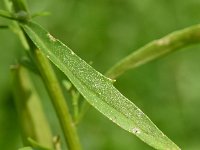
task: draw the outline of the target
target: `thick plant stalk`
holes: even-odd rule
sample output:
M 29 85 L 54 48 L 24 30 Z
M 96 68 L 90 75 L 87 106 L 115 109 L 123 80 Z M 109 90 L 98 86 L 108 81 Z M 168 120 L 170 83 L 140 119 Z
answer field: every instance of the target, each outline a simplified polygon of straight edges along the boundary
M 42 107 L 41 102 L 37 93 L 32 83 L 27 70 L 21 66 L 19 65 L 15 65 L 17 66 L 12 67 L 13 87 L 15 102 L 16 107 L 18 116 L 21 129 L 23 142 L 26 146 L 30 145 L 29 141 L 28 143 L 28 138 L 31 138 L 38 142 L 41 145 L 50 149 L 53 147 L 52 140 L 53 139 L 52 134 Z
M 75 128 L 75 124 L 73 122 L 64 96 L 62 92 L 62 90 L 56 77 L 52 67 L 50 63 L 46 57 L 40 50 L 36 49 L 35 51 L 34 49 L 34 55 L 37 62 L 38 67 L 46 87 L 48 92 L 50 96 L 56 112 L 61 126 L 63 130 L 64 135 L 66 140 L 66 142 L 69 148 L 69 150 L 80 150 L 81 148 L 78 136 Z
M 135 51 L 131 54 L 124 58 L 115 65 L 110 69 L 107 71 L 106 76 L 111 77 L 109 78 L 115 79 L 126 71 L 130 69 L 133 69 L 147 63 L 151 61 L 159 58 L 177 50 L 193 44 L 200 43 L 200 25 L 196 25 L 182 30 L 176 31 L 160 39 L 153 41 L 149 43 L 143 47 Z

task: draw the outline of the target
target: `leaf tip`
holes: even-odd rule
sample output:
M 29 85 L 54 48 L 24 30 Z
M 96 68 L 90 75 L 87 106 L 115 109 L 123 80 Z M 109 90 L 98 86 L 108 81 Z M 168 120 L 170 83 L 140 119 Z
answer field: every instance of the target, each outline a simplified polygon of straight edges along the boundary
M 114 79 L 108 78 L 107 76 L 107 78 L 112 84 L 116 82 L 116 80 Z

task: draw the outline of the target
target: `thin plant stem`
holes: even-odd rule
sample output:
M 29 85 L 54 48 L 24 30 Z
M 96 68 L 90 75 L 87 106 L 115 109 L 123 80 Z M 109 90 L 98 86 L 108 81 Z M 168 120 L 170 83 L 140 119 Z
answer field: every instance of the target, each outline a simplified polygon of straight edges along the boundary
M 64 96 L 62 90 L 56 77 L 53 69 L 50 63 L 46 57 L 40 50 L 36 49 L 34 52 L 34 55 L 37 62 L 37 65 L 41 74 L 42 78 L 44 82 L 48 92 L 50 96 L 56 112 L 62 128 L 68 146 L 70 150 L 80 150 L 81 148 L 78 136 L 76 130 L 75 125 L 73 122 Z
M 200 24 L 193 26 L 177 31 L 174 32 L 160 39 L 152 41 L 143 47 L 135 51 L 126 57 L 121 60 L 115 65 L 108 70 L 105 75 L 113 79 L 115 79 L 121 75 L 128 70 L 136 68 L 149 62 L 159 58 L 177 50 L 185 47 L 190 45 L 200 43 Z
M 72 90 L 71 92 L 72 98 L 72 103 L 74 111 L 74 122 L 76 122 L 78 118 L 79 112 L 79 103 L 80 93 L 76 91 Z

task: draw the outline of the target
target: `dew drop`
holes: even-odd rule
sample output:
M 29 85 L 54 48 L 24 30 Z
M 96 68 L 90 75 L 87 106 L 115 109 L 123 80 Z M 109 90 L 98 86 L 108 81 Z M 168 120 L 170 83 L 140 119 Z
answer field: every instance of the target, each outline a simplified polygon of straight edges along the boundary
M 75 54 L 72 50 L 71 53 L 73 56 Z
M 117 81 L 114 79 L 108 78 L 109 82 L 110 80 L 112 84 L 113 83 Z

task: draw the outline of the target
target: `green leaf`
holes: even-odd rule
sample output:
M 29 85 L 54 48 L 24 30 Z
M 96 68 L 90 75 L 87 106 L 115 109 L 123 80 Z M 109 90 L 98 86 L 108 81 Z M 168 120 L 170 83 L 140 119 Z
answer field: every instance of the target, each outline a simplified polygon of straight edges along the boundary
M 153 147 L 157 149 L 170 150 L 176 150 L 181 149 L 175 144 L 154 125 L 153 123 L 138 107 L 125 97 L 113 86 L 113 82 L 111 79 L 107 78 L 98 72 L 79 57 L 70 49 L 60 41 L 54 38 L 51 34 L 46 31 L 41 27 L 34 23 L 30 22 L 26 24 L 21 24 L 27 34 L 41 51 L 62 71 L 63 71 L 70 80 L 87 101 L 98 110 L 107 117 L 122 128 L 134 134 L 146 143 Z
M 30 20 L 30 18 L 29 14 L 25 11 L 20 11 L 16 13 L 12 14 L 10 12 L 2 10 L 0 10 L 0 15 L 1 17 L 13 20 L 22 21 L 27 21 L 29 18 Z
M 10 19 L 14 19 L 12 15 L 7 11 L 3 10 L 0 10 L 0 16 L 4 18 Z

